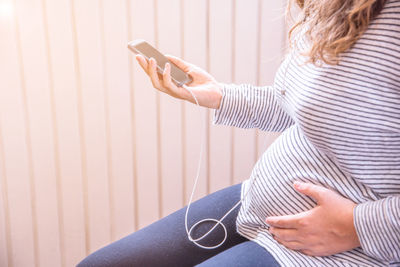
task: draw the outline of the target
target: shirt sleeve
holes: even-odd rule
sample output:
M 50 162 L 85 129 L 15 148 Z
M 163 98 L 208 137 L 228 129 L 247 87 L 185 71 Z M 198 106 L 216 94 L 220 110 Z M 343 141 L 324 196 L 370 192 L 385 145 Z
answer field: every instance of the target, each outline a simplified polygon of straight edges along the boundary
M 244 128 L 258 128 L 264 131 L 280 132 L 283 131 L 294 123 L 290 116 L 284 111 L 274 95 L 274 90 L 272 86 L 258 87 L 247 84 L 236 85 L 234 84 L 224 84 L 222 91 L 222 99 L 219 109 L 215 110 L 213 123 Z
M 363 203 L 357 205 L 354 211 L 354 224 L 363 250 L 368 255 L 383 261 L 391 263 L 400 261 L 400 196 L 392 196 L 376 201 L 371 201 Z

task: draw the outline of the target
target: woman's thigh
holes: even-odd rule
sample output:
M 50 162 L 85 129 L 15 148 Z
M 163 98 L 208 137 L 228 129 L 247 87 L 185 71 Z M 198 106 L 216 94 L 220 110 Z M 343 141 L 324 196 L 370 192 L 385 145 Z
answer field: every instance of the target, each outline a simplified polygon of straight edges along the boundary
M 197 267 L 216 267 L 214 266 L 222 267 L 226 266 L 245 267 L 251 266 L 252 267 L 278 267 L 280 266 L 269 252 L 262 247 L 256 243 L 252 241 L 246 241 L 232 247 L 222 252 L 217 255 L 212 257 L 197 265 Z
M 192 266 L 201 262 L 229 248 L 247 240 L 236 232 L 236 219 L 239 207 L 237 207 L 234 211 L 225 218 L 223 222 L 226 227 L 228 234 L 226 242 L 219 248 L 210 250 L 200 248 L 188 240 L 185 228 L 184 221 L 186 208 L 181 209 L 162 219 L 140 230 L 93 253 L 78 264 L 78 267 L 91 266 Z M 211 218 L 220 219 L 235 204 L 240 200 L 241 190 L 241 183 L 213 193 L 195 202 L 191 205 L 188 217 L 188 223 L 189 227 L 198 221 L 207 218 Z M 199 243 L 208 246 L 213 246 L 219 243 L 224 237 L 224 230 L 219 226 Z M 200 236 L 208 231 L 214 224 L 206 222 L 200 225 L 194 229 L 194 237 Z

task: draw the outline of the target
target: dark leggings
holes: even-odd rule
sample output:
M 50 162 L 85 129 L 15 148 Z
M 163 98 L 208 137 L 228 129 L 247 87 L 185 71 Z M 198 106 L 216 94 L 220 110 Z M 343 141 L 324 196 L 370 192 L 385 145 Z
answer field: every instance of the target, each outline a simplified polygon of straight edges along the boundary
M 186 208 L 181 209 L 162 219 L 89 255 L 79 263 L 77 267 L 92 266 L 100 267 L 109 266 L 147 266 L 151 267 L 164 266 L 239 266 L 279 266 L 273 257 L 263 248 L 254 242 L 239 235 L 236 231 L 235 223 L 239 207 L 230 214 L 223 221 L 227 229 L 228 235 L 227 239 L 221 247 L 212 250 L 199 248 L 188 240 L 185 229 L 184 220 Z M 198 221 L 205 218 L 212 218 L 219 219 L 240 199 L 241 183 L 211 194 L 195 202 L 191 205 L 189 213 L 189 227 Z M 215 230 L 202 240 L 200 244 L 208 246 L 217 245 L 224 237 L 223 230 L 219 225 Z M 193 232 L 194 238 L 206 233 L 214 224 L 206 222 L 199 225 Z

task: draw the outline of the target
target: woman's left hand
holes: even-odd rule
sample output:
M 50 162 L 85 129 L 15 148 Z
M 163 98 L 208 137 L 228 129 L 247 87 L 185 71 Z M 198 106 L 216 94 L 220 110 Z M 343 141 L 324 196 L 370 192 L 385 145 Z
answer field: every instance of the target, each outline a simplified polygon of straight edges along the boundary
M 317 202 L 317 206 L 310 210 L 293 215 L 268 217 L 266 221 L 270 226 L 269 231 L 277 242 L 290 249 L 299 251 L 307 255 L 314 256 L 327 256 L 353 249 L 360 246 L 360 244 L 353 222 L 353 210 L 356 205 L 355 203 L 326 188 L 309 183 L 305 183 L 295 182 L 294 186 L 297 191 L 311 197 Z

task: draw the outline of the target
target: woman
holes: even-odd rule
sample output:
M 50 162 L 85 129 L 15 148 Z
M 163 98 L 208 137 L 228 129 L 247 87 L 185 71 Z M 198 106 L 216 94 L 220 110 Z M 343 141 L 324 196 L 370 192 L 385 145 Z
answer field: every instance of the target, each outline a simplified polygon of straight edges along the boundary
M 207 196 L 192 205 L 190 223 L 210 217 L 218 219 L 243 196 L 242 206 L 224 219 L 229 237 L 222 246 L 214 250 L 207 250 L 197 247 L 188 240 L 184 227 L 184 208 L 157 222 L 94 253 L 81 262 L 80 266 L 217 266 L 400 266 L 400 0 L 296 0 L 301 10 L 301 18 L 291 31 L 292 48 L 279 69 L 273 86 L 262 87 L 220 84 L 204 71 L 175 57 L 170 57 L 171 61 L 193 77 L 193 82 L 187 86 L 202 106 L 215 109 L 214 123 L 246 128 L 257 128 L 267 131 L 282 131 L 280 137 L 272 144 L 255 165 L 251 177 L 241 185 L 236 185 Z M 137 55 L 137 60 L 149 76 L 155 88 L 174 97 L 195 103 L 190 92 L 173 84 L 170 77 L 170 67 L 167 63 L 162 77 L 157 76 L 154 58 L 149 61 Z M 214 246 L 224 237 L 222 228 L 218 227 L 199 243 L 208 246 Z M 210 228 L 209 223 L 198 226 L 196 237 Z

